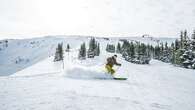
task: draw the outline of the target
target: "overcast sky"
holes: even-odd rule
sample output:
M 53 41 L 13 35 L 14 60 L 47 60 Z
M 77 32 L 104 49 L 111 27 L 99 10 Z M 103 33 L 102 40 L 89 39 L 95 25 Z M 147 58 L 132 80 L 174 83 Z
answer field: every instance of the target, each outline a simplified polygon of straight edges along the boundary
M 148 34 L 157 37 L 174 37 L 178 36 L 180 30 L 185 29 L 192 31 L 195 27 L 195 0 L 0 0 L 0 38 L 17 38 L 21 37 L 26 38 L 34 36 L 49 35 L 85 35 L 106 36 L 110 37 L 119 36 L 140 36 L 144 34 Z

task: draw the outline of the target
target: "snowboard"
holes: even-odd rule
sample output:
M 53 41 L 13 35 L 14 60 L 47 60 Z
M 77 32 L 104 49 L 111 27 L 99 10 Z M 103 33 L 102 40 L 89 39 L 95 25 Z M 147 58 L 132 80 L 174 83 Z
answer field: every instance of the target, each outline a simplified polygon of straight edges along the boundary
M 113 77 L 114 80 L 127 80 L 129 78 L 119 77 Z
M 125 77 L 117 76 L 111 75 L 112 74 L 110 73 L 106 73 L 112 76 L 111 77 L 113 78 L 111 79 L 118 80 L 127 80 L 129 78 Z

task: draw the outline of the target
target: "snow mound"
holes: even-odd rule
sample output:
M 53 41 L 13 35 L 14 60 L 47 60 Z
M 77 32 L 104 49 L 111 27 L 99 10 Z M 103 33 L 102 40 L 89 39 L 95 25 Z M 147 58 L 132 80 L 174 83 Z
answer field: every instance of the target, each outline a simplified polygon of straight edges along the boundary
M 91 68 L 78 67 L 74 67 L 76 68 L 73 68 L 66 70 L 66 77 L 77 79 L 112 79 L 112 76 L 106 73 L 106 72 L 95 70 Z

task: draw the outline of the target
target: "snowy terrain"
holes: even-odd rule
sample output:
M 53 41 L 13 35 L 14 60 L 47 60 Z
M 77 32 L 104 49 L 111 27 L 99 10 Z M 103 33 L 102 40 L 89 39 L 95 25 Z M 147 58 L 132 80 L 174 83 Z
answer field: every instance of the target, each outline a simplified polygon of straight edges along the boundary
M 128 77 L 128 80 L 114 80 L 107 74 L 105 72 L 104 66 L 106 58 L 112 54 L 107 53 L 104 51 L 107 42 L 117 42 L 116 40 L 108 41 L 103 39 L 99 39 L 102 49 L 100 56 L 93 59 L 89 59 L 81 61 L 77 59 L 79 46 L 83 41 L 88 42 L 87 37 L 81 38 L 68 38 L 67 40 L 60 38 L 45 37 L 47 38 L 38 38 L 38 41 L 43 40 L 48 43 L 41 43 L 42 46 L 35 47 L 36 49 L 23 48 L 23 44 L 21 48 L 16 48 L 19 41 L 13 40 L 12 46 L 9 46 L 7 50 L 0 51 L 1 64 L 0 65 L 0 71 L 1 75 L 0 80 L 0 110 L 111 110 L 109 109 L 116 110 L 195 110 L 195 105 L 194 101 L 195 95 L 195 84 L 194 70 L 176 67 L 170 64 L 161 62 L 156 60 L 152 60 L 149 65 L 140 65 L 127 62 L 119 55 L 118 62 L 122 62 L 122 67 L 113 67 L 118 69 L 116 76 Z M 56 46 L 58 42 L 63 42 L 61 41 L 74 45 L 69 53 L 65 53 L 64 60 L 65 68 L 63 68 L 62 62 L 53 62 L 53 51 L 56 49 L 52 45 Z M 24 54 L 28 58 L 35 57 L 29 60 L 30 64 L 27 65 L 24 63 L 18 65 L 24 66 L 18 71 L 17 65 L 10 61 L 16 56 L 20 56 L 23 57 Z M 36 39 L 30 39 L 26 40 L 21 40 L 26 43 Z M 10 72 L 6 73 L 7 70 L 11 71 L 12 67 L 16 73 Z M 6 66 L 6 64 L 10 63 L 11 66 Z M 41 50 L 46 52 L 41 53 Z M 9 60 L 8 63 L 4 60 Z M 33 60 L 37 58 L 37 61 Z
M 55 52 L 55 48 L 57 47 L 57 44 L 62 42 L 64 43 L 64 47 L 69 43 L 71 47 L 75 50 L 79 48 L 80 44 L 84 42 L 88 43 L 88 42 L 91 37 L 89 36 L 64 36 L 58 35 L 56 36 L 49 36 L 37 38 L 16 40 L 14 39 L 9 39 L 8 42 L 8 47 L 5 47 L 5 43 L 1 43 L 5 41 L 6 40 L 1 40 L 0 43 L 0 76 L 3 76 L 10 75 L 16 72 L 32 65 L 50 56 Z M 109 41 L 104 38 L 97 38 L 97 39 L 101 44 L 103 49 L 107 43 L 117 44 L 120 39 L 126 39 L 130 41 L 138 41 L 149 44 L 155 45 L 159 42 L 163 42 L 167 41 L 169 45 L 170 44 L 176 39 L 172 38 L 160 38 L 144 37 L 146 38 L 138 37 L 131 37 L 127 38 L 123 37 L 124 38 L 109 38 Z

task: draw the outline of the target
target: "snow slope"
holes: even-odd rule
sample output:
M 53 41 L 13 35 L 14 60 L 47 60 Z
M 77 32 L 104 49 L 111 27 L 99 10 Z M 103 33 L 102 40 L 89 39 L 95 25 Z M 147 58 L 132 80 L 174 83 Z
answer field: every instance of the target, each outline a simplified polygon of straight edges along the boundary
M 106 57 L 111 55 L 107 53 L 101 53 L 101 56 L 94 59 L 88 59 L 85 61 L 80 61 L 75 59 L 77 52 L 73 51 L 69 53 L 65 53 L 65 61 L 64 59 L 65 68 L 63 69 L 62 62 L 53 62 L 53 57 L 49 57 L 44 60 L 18 72 L 12 75 L 0 77 L 0 110 L 111 110 L 181 110 L 195 110 L 195 105 L 194 101 L 195 95 L 195 84 L 194 70 L 175 67 L 169 64 L 160 62 L 155 60 L 152 60 L 150 65 L 138 65 L 127 62 L 119 56 L 118 61 L 122 63 L 122 67 L 118 69 L 117 75 L 128 77 L 128 80 L 122 81 L 110 79 L 109 75 L 105 74 L 104 65 Z
M 64 46 L 65 46 L 69 43 L 71 47 L 75 50 L 79 49 L 80 44 L 84 42 L 87 43 L 91 37 L 92 36 L 63 36 L 58 35 L 54 36 L 49 36 L 37 38 L 16 40 L 12 39 L 8 39 L 8 46 L 6 49 L 2 42 L 0 45 L 0 76 L 5 76 L 13 74 L 18 71 L 19 71 L 36 63 L 50 56 L 55 52 L 55 48 L 57 47 L 57 44 L 63 42 Z M 101 47 L 103 51 L 104 50 L 107 43 L 117 44 L 120 39 L 126 39 L 130 41 L 139 41 L 148 44 L 156 45 L 159 42 L 163 42 L 167 41 L 170 45 L 175 39 L 171 38 L 161 38 L 143 37 L 145 38 L 139 37 L 131 37 L 109 38 L 109 41 L 104 38 L 98 37 L 97 40 L 101 43 Z M 1 41 L 3 42 L 4 40 Z
M 46 36 L 48 37 L 34 38 L 30 39 L 12 40 L 8 40 L 8 47 L 3 49 L 4 50 L 0 50 L 0 76 L 4 76 L 13 74 L 14 73 L 32 65 L 50 56 L 55 52 L 55 48 L 57 47 L 57 44 L 63 42 L 65 47 L 66 46 L 68 42 L 70 44 L 72 48 L 76 48 L 78 46 L 83 42 L 86 41 L 87 38 L 72 37 L 64 36 Z M 0 44 L 0 48 L 2 47 Z

